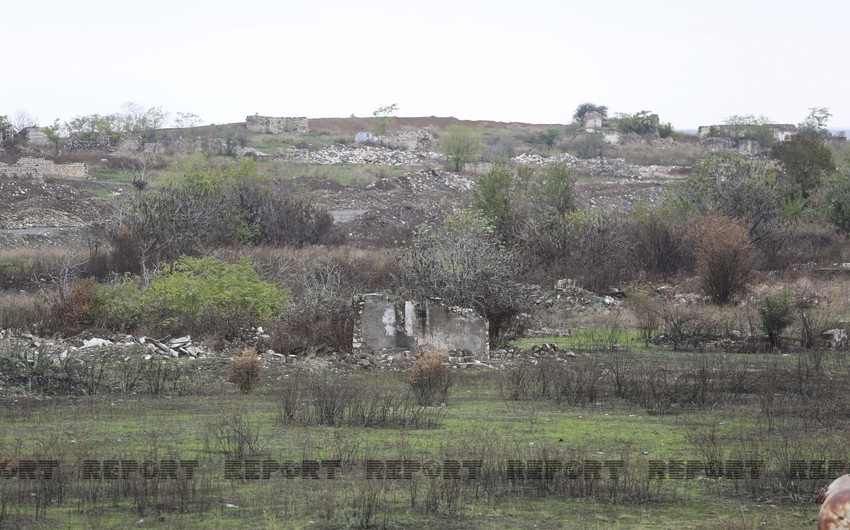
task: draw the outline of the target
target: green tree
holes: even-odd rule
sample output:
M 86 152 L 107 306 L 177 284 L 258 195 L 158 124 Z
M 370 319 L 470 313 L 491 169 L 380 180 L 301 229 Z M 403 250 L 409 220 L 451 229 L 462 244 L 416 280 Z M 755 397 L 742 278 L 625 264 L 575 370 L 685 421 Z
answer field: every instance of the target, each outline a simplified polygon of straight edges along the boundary
M 815 193 L 825 177 L 836 169 L 831 150 L 818 137 L 801 134 L 797 134 L 786 140 L 775 144 L 771 150 L 771 157 L 779 161 L 784 168 L 790 179 L 788 193 L 807 202 L 810 196 Z
M 450 125 L 447 128 L 442 140 L 443 151 L 449 160 L 454 171 L 460 172 L 465 164 L 477 160 L 481 154 L 483 146 L 480 134 L 474 129 L 470 127 L 461 125 Z
M 149 142 L 154 140 L 155 132 L 163 127 L 168 118 L 169 113 L 164 111 L 161 107 L 154 107 L 146 108 L 134 102 L 126 102 L 122 107 L 119 116 L 121 131 L 137 134 L 141 137 L 143 142 Z
M 603 118 L 607 117 L 608 111 L 607 107 L 602 105 L 598 105 L 591 103 L 583 103 L 577 107 L 572 117 L 574 123 L 582 124 L 585 116 L 588 112 L 597 112 L 602 115 Z
M 524 225 L 536 221 L 535 219 L 562 215 L 573 209 L 575 198 L 575 178 L 573 168 L 564 162 L 558 162 L 542 168 L 521 165 L 515 170 L 504 164 L 496 164 L 491 171 L 479 178 L 477 185 L 472 190 L 473 206 L 489 219 L 502 239 L 509 242 L 519 237 Z
M 391 105 L 380 107 L 373 112 L 374 128 L 374 133 L 378 136 L 382 136 L 386 134 L 393 123 L 395 118 L 394 115 L 398 110 L 398 104 L 391 104 Z
M 763 147 L 769 147 L 774 141 L 773 129 L 770 119 L 764 116 L 744 115 L 731 115 L 724 122 L 724 126 L 718 129 L 713 129 L 713 136 L 718 136 L 728 138 L 738 143 L 741 139 L 751 139 L 756 141 Z
M 822 140 L 832 136 L 828 129 L 827 124 L 832 115 L 827 107 L 812 107 L 809 114 L 798 126 L 798 131 L 801 135 Z
M 738 219 L 743 225 L 754 243 L 773 245 L 775 250 L 787 233 L 789 221 L 783 210 L 782 199 L 784 192 L 779 180 L 780 173 L 777 167 L 769 161 L 751 158 L 730 152 L 712 154 L 695 166 L 691 175 L 686 180 L 675 199 L 680 211 L 687 216 L 713 211 Z
M 826 188 L 823 194 L 822 204 L 826 218 L 832 225 L 836 231 L 846 237 L 850 237 L 850 168 L 846 167 L 831 176 L 826 183 Z
M 48 126 L 42 127 L 42 130 L 54 146 L 57 153 L 59 149 L 59 144 L 61 140 L 60 133 L 62 127 L 61 126 L 57 117 L 52 125 Z
M 649 111 L 643 110 L 634 114 L 618 113 L 616 117 L 618 121 L 618 128 L 623 132 L 631 132 L 643 135 L 656 132 L 659 126 L 659 116 Z
M 14 131 L 13 127 L 10 121 L 6 115 L 0 115 L 0 141 L 4 141 L 10 139 Z
M 490 220 L 497 232 L 504 238 L 510 229 L 514 206 L 513 202 L 516 196 L 514 192 L 514 172 L 507 164 L 495 164 L 489 172 L 479 178 L 477 184 L 472 190 L 473 206 Z
M 547 154 L 551 149 L 561 134 L 558 129 L 551 128 L 545 130 L 538 133 L 537 136 L 538 141 L 546 146 Z

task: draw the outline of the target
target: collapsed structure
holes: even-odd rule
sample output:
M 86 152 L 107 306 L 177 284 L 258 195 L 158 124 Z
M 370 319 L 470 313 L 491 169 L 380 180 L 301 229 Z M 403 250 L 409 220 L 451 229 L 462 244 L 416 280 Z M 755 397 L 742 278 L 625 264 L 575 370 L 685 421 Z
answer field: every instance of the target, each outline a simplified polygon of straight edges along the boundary
M 353 349 L 355 353 L 370 353 L 390 351 L 411 351 L 416 352 L 428 349 L 470 352 L 476 359 L 489 359 L 489 325 L 487 320 L 470 309 L 446 306 L 437 299 L 431 299 L 420 302 L 398 300 L 386 294 L 371 293 L 354 297 L 355 315 Z

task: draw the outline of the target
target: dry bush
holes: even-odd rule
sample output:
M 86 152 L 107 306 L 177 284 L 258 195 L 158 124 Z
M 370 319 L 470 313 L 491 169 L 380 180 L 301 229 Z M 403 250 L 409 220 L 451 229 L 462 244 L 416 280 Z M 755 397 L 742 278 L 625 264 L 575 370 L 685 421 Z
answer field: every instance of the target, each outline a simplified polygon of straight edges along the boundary
M 59 297 L 50 308 L 44 324 L 47 331 L 56 332 L 67 334 L 81 331 L 94 325 L 96 320 L 97 298 L 97 285 L 94 278 L 88 278 L 73 283 L 68 293 L 64 294 L 60 291 Z
M 596 292 L 600 292 L 628 279 L 634 270 L 629 241 L 621 219 L 601 210 L 586 208 L 577 211 L 525 224 L 519 236 L 522 240 L 523 258 L 533 280 L 540 281 L 564 278 L 573 278 L 586 289 Z
M 436 351 L 425 351 L 407 371 L 406 380 L 410 385 L 417 402 L 422 406 L 435 406 L 446 402 L 448 392 L 454 381 L 452 370 L 448 363 L 447 354 Z
M 42 310 L 37 296 L 33 294 L 22 292 L 4 292 L 0 298 L 0 329 L 28 329 L 39 323 L 42 317 Z
M 262 365 L 255 348 L 247 348 L 242 351 L 240 355 L 232 358 L 227 374 L 227 381 L 237 385 L 242 393 L 247 394 L 251 392 L 259 379 L 262 369 Z
M 284 425 L 296 423 L 307 425 L 347 425 L 367 427 L 437 428 L 441 423 L 446 411 L 439 409 L 430 409 L 414 406 L 409 393 L 398 392 L 395 388 L 386 388 L 379 385 L 364 385 L 360 379 L 349 376 L 308 375 L 302 372 L 293 372 L 278 393 L 278 422 Z
M 598 357 L 577 357 L 558 367 L 553 373 L 554 377 L 553 382 L 555 386 L 555 402 L 560 403 L 565 402 L 570 405 L 575 406 L 583 404 L 594 404 L 604 382 L 605 368 Z
M 81 249 L 74 247 L 52 247 L 48 248 L 24 248 L 0 250 L 0 286 L 7 288 L 21 288 L 40 279 L 47 279 L 58 270 L 63 259 L 70 255 L 79 253 Z
M 845 238 L 828 227 L 816 224 L 802 224 L 790 235 L 786 245 L 782 247 L 777 265 L 795 270 L 804 270 L 809 266 L 831 266 L 837 263 L 842 263 L 850 261 L 850 249 Z
M 644 271 L 653 276 L 663 276 L 674 275 L 684 268 L 689 264 L 690 250 L 685 231 L 682 225 L 671 218 L 671 213 L 660 209 L 656 209 L 634 213 L 625 227 L 628 237 L 631 241 L 637 265 Z
M 746 229 L 738 220 L 710 211 L 699 217 L 691 227 L 689 234 L 694 246 L 694 259 L 704 292 L 717 304 L 725 304 L 746 287 L 754 264 L 754 248 Z
M 707 342 L 717 339 L 722 325 L 722 319 L 707 308 L 679 304 L 673 301 L 665 300 L 657 304 L 659 318 L 662 324 L 662 334 L 658 337 L 659 341 L 670 344 L 675 351 L 687 348 L 694 349 L 699 349 Z
M 650 294 L 636 289 L 629 291 L 626 300 L 626 306 L 631 312 L 634 318 L 635 326 L 644 342 L 648 346 L 650 342 L 654 340 L 659 333 L 661 325 L 660 311 L 657 303 Z

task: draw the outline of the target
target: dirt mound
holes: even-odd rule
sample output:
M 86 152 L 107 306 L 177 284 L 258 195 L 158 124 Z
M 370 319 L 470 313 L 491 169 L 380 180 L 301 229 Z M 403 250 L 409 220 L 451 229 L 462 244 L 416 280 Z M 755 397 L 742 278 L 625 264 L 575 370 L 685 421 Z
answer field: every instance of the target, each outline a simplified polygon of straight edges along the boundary
M 36 179 L 0 179 L 0 203 L 4 206 L 0 211 L 0 229 L 17 229 L 33 227 L 77 227 L 93 222 L 99 218 L 99 209 L 103 207 L 101 202 L 89 194 L 82 192 L 63 181 L 50 179 L 46 180 Z

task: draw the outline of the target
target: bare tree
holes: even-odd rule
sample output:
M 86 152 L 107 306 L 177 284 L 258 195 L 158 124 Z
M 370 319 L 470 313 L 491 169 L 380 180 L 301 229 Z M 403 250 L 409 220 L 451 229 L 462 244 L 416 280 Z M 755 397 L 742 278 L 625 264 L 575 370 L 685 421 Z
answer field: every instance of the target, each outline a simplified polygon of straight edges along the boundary
M 472 308 L 490 320 L 490 339 L 502 338 L 502 329 L 514 316 L 528 308 L 530 301 L 521 287 L 514 281 L 522 268 L 516 251 L 504 246 L 492 226 L 482 214 L 472 211 L 464 211 L 447 219 L 438 227 L 423 225 L 417 229 L 404 263 L 406 281 L 417 298 L 437 297 L 449 304 Z
M 25 129 L 38 126 L 38 119 L 32 116 L 25 110 L 17 109 L 10 120 L 11 124 L 15 131 L 16 132 L 20 132 Z

